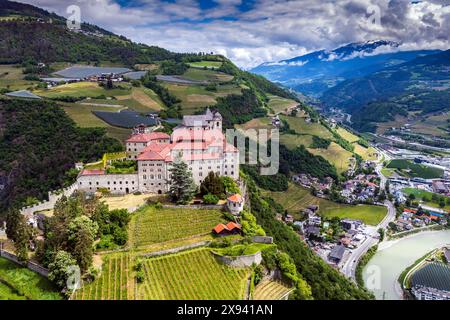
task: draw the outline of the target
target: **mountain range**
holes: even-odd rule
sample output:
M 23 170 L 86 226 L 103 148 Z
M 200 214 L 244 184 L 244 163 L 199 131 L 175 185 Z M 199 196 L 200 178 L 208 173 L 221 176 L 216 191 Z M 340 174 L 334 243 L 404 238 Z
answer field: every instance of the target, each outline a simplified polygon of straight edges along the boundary
M 402 51 L 397 51 L 400 44 L 396 42 L 383 40 L 378 40 L 359 43 L 351 43 L 330 51 L 324 50 L 315 51 L 311 53 L 286 60 L 264 63 L 250 71 L 266 76 L 269 80 L 275 81 L 307 95 L 318 97 L 325 91 L 339 83 L 346 80 L 365 76 L 384 68 L 410 61 L 420 56 L 427 55 L 440 52 L 436 50 Z
M 331 51 L 321 50 L 283 61 L 265 63 L 253 69 L 252 71 L 291 88 L 305 95 L 318 99 L 327 108 L 338 108 L 352 115 L 351 121 L 354 128 L 363 131 L 376 131 L 379 123 L 398 120 L 398 116 L 402 117 L 402 123 L 417 121 L 425 122 L 428 117 L 440 114 L 444 117 L 449 108 L 447 104 L 450 86 L 450 66 L 449 51 L 431 50 L 399 51 L 400 43 L 383 40 L 377 40 L 360 43 L 348 44 Z M 443 128 L 443 136 L 448 135 L 448 128 Z

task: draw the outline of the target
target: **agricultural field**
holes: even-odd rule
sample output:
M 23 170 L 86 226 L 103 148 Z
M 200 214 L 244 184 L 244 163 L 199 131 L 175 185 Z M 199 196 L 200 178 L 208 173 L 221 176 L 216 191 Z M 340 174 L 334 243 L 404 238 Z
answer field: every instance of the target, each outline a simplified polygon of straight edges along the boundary
M 183 75 L 182 77 L 189 80 L 200 81 L 205 81 L 218 83 L 223 82 L 227 82 L 233 80 L 234 76 L 230 75 L 220 72 L 211 70 L 207 70 L 194 68 L 189 68 Z
M 116 253 L 118 254 L 102 255 L 102 270 L 100 275 L 91 283 L 84 284 L 82 288 L 76 291 L 75 295 L 73 297 L 74 300 L 134 300 L 134 285 L 133 260 L 130 254 L 122 253 Z
M 296 148 L 301 145 L 305 146 L 306 148 L 310 147 L 313 141 L 311 140 L 313 139 L 311 135 L 297 135 L 287 134 L 283 134 L 281 135 L 280 136 L 280 143 L 284 145 L 289 149 L 292 150 Z
M 279 281 L 264 279 L 256 286 L 253 295 L 253 300 L 279 300 L 287 295 L 292 289 L 286 286 L 286 285 Z
M 278 96 L 270 95 L 272 96 L 268 96 L 269 100 L 268 105 L 273 111 L 276 114 L 286 111 L 288 108 L 297 106 L 298 104 L 299 103 L 293 100 L 284 98 Z
M 341 127 L 339 127 L 336 131 L 342 138 L 350 142 L 350 143 L 357 142 L 359 139 L 360 138 L 349 131 Z
M 428 179 L 438 178 L 442 177 L 444 173 L 442 169 L 430 167 L 419 164 L 413 163 L 412 161 L 401 159 L 394 159 L 389 162 L 386 167 L 388 168 L 395 169 L 399 171 L 403 174 L 412 177 L 418 177 Z
M 375 226 L 379 224 L 387 214 L 387 208 L 383 206 L 365 205 L 357 205 L 355 206 L 347 206 L 340 208 L 328 208 L 324 210 L 320 210 L 320 215 L 330 218 L 334 217 L 338 217 L 343 220 L 344 218 L 361 220 L 366 224 Z
M 310 190 L 296 185 L 292 183 L 289 183 L 288 191 L 282 192 L 277 192 L 263 191 L 263 193 L 271 197 L 297 219 L 300 217 L 300 211 L 310 205 L 319 205 L 319 214 L 326 217 L 333 217 L 357 219 L 361 219 L 365 223 L 371 225 L 376 225 L 383 219 L 387 212 L 385 207 L 378 206 L 364 205 L 353 206 L 351 205 L 337 203 L 311 195 Z
M 32 87 L 38 82 L 35 81 L 24 80 L 24 75 L 20 66 L 14 65 L 0 65 L 0 88 L 7 88 L 10 90 L 14 91 L 18 90 L 25 89 Z
M 204 61 L 193 62 L 189 62 L 188 65 L 192 67 L 198 68 L 202 68 L 206 67 L 210 69 L 216 69 L 221 67 L 222 66 L 222 62 L 220 61 L 208 61 L 204 60 Z
M 104 95 L 104 96 L 109 97 L 129 95 L 131 91 L 129 84 L 120 83 L 120 88 L 106 89 L 102 87 L 96 82 L 79 82 L 75 83 L 65 84 L 53 87 L 49 89 L 43 89 L 35 90 L 33 93 L 37 95 L 49 98 L 55 98 L 63 96 L 76 97 L 96 97 Z
M 446 206 L 441 209 L 448 210 L 450 210 L 450 197 L 433 193 L 428 191 L 422 190 L 415 188 L 405 188 L 401 190 L 407 197 L 411 194 L 414 194 L 416 201 L 420 201 L 425 205 L 427 205 L 433 207 L 440 208 L 438 199 L 443 198 L 445 199 Z M 435 198 L 435 200 L 433 200 L 433 199 L 433 194 Z M 426 199 L 425 201 L 423 200 Z
M 332 140 L 333 138 L 332 134 L 323 126 L 319 123 L 307 123 L 304 118 L 300 117 L 291 117 L 281 115 L 280 119 L 285 120 L 288 122 L 290 129 L 294 130 L 297 134 L 304 134 L 315 135 L 319 137 L 324 139 L 328 139 Z
M 315 155 L 318 155 L 323 157 L 329 162 L 335 166 L 338 173 L 342 173 L 348 170 L 350 162 L 350 158 L 354 155 L 350 152 L 344 149 L 339 145 L 332 141 L 327 149 L 320 149 L 308 148 L 308 151 Z
M 360 156 L 365 160 L 372 160 L 372 161 L 377 159 L 377 154 L 376 150 L 372 147 L 366 148 L 362 146 L 357 143 L 354 143 L 354 152 Z
M 208 248 L 201 248 L 159 257 L 146 259 L 144 263 L 145 267 L 145 279 L 143 283 L 138 285 L 138 299 L 158 300 L 162 299 L 185 300 L 241 300 L 245 298 L 246 284 L 251 272 L 249 268 L 233 268 L 220 263 L 219 264 Z
M 93 114 L 93 111 L 103 111 L 116 112 L 124 109 L 124 107 L 113 106 L 109 107 L 103 106 L 97 106 L 75 103 L 59 103 L 62 105 L 65 112 L 81 127 L 108 127 L 109 125 L 98 117 Z
M 214 227 L 219 223 L 225 222 L 222 212 L 218 210 L 188 209 L 173 209 L 165 208 L 157 209 L 152 206 L 147 206 L 137 211 L 134 215 L 130 223 L 130 244 L 135 247 L 145 246 L 177 239 L 188 238 L 193 236 L 209 234 Z
M 192 114 L 196 111 L 201 110 L 207 106 L 215 104 L 217 97 L 226 96 L 232 94 L 241 94 L 241 88 L 233 84 L 217 85 L 217 91 L 210 91 L 206 90 L 204 86 L 198 85 L 188 85 L 163 82 L 163 85 L 168 89 L 170 93 L 174 94 L 177 98 L 181 100 L 182 112 L 184 114 Z
M 3 298 L 14 298 L 18 296 L 20 299 L 45 300 L 60 300 L 62 297 L 56 289 L 47 279 L 28 269 L 20 266 L 4 258 L 0 258 L 0 301 L 2 298 L 2 294 L 7 296 Z
M 343 207 L 346 205 L 332 202 L 325 199 L 320 198 L 313 196 L 309 190 L 305 188 L 299 186 L 293 183 L 289 183 L 288 190 L 281 192 L 275 192 L 262 190 L 264 194 L 271 197 L 278 203 L 284 207 L 291 214 L 295 216 L 293 217 L 299 218 L 299 214 L 301 210 L 306 208 L 309 205 L 319 205 L 320 210 L 330 208 L 338 208 Z

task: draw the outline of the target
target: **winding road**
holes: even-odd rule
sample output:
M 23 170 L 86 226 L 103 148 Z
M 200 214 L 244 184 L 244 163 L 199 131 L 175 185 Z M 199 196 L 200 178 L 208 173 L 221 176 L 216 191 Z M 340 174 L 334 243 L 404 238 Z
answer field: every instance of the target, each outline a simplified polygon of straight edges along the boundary
M 384 203 L 388 210 L 387 214 L 383 220 L 375 227 L 368 229 L 365 239 L 362 244 L 352 251 L 343 265 L 341 271 L 348 277 L 356 281 L 356 268 L 361 257 L 374 245 L 378 242 L 378 228 L 386 229 L 389 223 L 395 220 L 396 211 L 394 206 L 392 202 L 386 199 Z M 381 169 L 383 165 L 381 158 L 375 169 L 376 172 L 380 178 L 380 188 L 381 190 L 385 189 L 387 178 L 381 173 Z M 378 150 L 381 156 L 382 153 Z

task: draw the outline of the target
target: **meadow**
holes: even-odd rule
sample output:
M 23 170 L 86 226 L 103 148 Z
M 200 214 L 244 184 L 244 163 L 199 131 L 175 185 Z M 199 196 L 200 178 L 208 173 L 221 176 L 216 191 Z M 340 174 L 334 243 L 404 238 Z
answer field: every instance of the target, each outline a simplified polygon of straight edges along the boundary
M 53 87 L 49 89 L 42 89 L 36 90 L 32 93 L 45 97 L 50 98 L 66 97 L 64 96 L 77 98 L 80 97 L 97 97 L 103 95 L 107 97 L 121 96 L 130 94 L 131 90 L 130 85 L 122 83 L 120 84 L 120 88 L 106 89 L 102 87 L 96 82 L 77 82 L 75 83 L 65 84 Z
M 36 273 L 24 267 L 22 267 L 4 258 L 0 257 L 0 300 L 3 291 L 7 298 L 16 298 L 16 297 L 35 300 L 60 300 L 62 297 L 50 281 Z M 9 289 L 14 287 L 14 290 Z
M 411 195 L 409 194 L 414 194 L 416 201 L 422 201 L 423 204 L 433 207 L 440 208 L 439 204 L 439 200 L 434 200 L 433 199 L 433 195 L 434 195 L 436 199 L 444 198 L 446 202 L 446 206 L 441 209 L 450 210 L 450 197 L 433 193 L 428 191 L 422 190 L 415 188 L 405 188 L 401 191 L 407 196 Z M 426 199 L 425 201 L 423 200 Z
M 159 257 L 146 259 L 144 263 L 145 267 L 145 279 L 143 283 L 138 285 L 138 299 L 142 299 L 157 300 L 162 299 L 185 300 L 240 300 L 244 299 L 247 280 L 250 274 L 250 268 L 235 268 L 229 267 L 216 261 L 216 260 L 208 248 L 201 248 Z
M 130 223 L 130 245 L 137 247 L 144 246 L 168 241 L 177 239 L 188 238 L 192 236 L 203 235 L 209 234 L 214 227 L 219 223 L 225 222 L 222 212 L 218 210 L 188 209 L 173 209 L 165 208 L 157 209 L 151 206 L 147 206 L 137 211 L 134 215 Z
M 263 191 L 263 193 L 273 198 L 278 203 L 284 207 L 291 214 L 296 218 L 300 218 L 300 211 L 310 205 L 319 205 L 319 214 L 325 217 L 331 218 L 332 217 L 359 219 L 369 225 L 376 225 L 383 219 L 387 212 L 385 207 L 368 205 L 359 205 L 355 206 L 346 204 L 341 204 L 313 196 L 308 189 L 299 186 L 289 182 L 288 190 L 284 192 L 275 192 Z
M 221 67 L 222 66 L 222 62 L 220 61 L 209 61 L 203 60 L 205 61 L 189 62 L 188 64 L 189 66 L 197 68 L 202 68 L 206 67 L 212 69 L 216 69 Z
M 232 94 L 241 94 L 241 89 L 239 86 L 232 84 L 217 85 L 217 91 L 210 91 L 206 90 L 205 86 L 199 85 L 188 85 L 165 82 L 162 84 L 165 87 L 181 101 L 182 111 L 183 114 L 192 114 L 197 111 L 199 111 L 208 106 L 216 104 L 216 98 L 226 96 Z
M 36 81 L 24 80 L 24 75 L 20 66 L 16 65 L 0 65 L 0 88 L 7 88 L 13 91 L 17 90 L 26 89 L 34 86 L 38 82 Z
M 182 77 L 186 79 L 198 81 L 205 81 L 217 83 L 223 82 L 227 82 L 232 81 L 234 77 L 230 75 L 220 72 L 212 70 L 199 69 L 195 68 L 189 68 L 183 75 Z
M 388 168 L 400 170 L 402 173 L 407 175 L 411 177 L 418 177 L 428 179 L 438 178 L 442 177 L 444 173 L 442 169 L 430 167 L 419 164 L 414 163 L 411 161 L 403 159 L 394 159 L 389 162 L 386 167 Z
M 297 106 L 299 102 L 293 101 L 295 100 L 283 98 L 278 96 L 271 95 L 267 97 L 269 98 L 269 100 L 268 105 L 270 109 L 272 109 L 275 114 L 277 114 L 286 111 L 288 108 Z

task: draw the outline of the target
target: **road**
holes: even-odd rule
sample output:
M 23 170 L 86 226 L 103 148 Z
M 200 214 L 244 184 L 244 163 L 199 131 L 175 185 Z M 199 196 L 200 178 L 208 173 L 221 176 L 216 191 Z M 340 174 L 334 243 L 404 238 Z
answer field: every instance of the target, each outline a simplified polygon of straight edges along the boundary
M 384 203 L 388 210 L 387 214 L 384 218 L 376 227 L 368 229 L 367 235 L 365 240 L 360 246 L 353 250 L 344 264 L 340 270 L 348 277 L 354 280 L 356 279 L 355 275 L 357 266 L 359 261 L 364 254 L 374 245 L 378 242 L 378 229 L 382 228 L 386 229 L 389 223 L 395 220 L 396 211 L 394 206 L 392 202 L 386 199 Z M 380 190 L 384 189 L 386 184 L 387 179 L 381 172 L 382 164 L 380 160 L 375 169 L 380 178 Z

